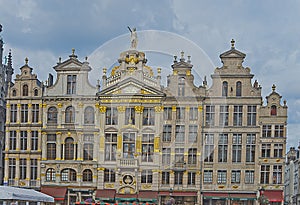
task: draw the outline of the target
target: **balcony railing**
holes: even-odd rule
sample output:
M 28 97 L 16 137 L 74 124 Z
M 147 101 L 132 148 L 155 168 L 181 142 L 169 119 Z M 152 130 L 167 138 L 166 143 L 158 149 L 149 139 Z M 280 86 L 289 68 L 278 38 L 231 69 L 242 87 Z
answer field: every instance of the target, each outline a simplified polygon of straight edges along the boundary
M 119 166 L 124 168 L 129 167 L 135 167 L 139 166 L 137 164 L 137 160 L 135 159 L 128 159 L 122 158 L 124 159 L 120 159 L 119 162 Z

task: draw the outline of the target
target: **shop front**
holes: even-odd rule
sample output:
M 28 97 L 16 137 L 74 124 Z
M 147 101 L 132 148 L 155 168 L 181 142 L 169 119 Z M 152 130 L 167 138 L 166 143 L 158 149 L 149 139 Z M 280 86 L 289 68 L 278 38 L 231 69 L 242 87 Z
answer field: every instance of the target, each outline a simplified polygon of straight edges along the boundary
M 257 198 L 256 193 L 239 193 L 221 192 L 204 192 L 203 195 L 203 205 L 228 205 L 226 204 L 235 205 L 254 205 Z
M 160 191 L 159 194 L 160 204 L 168 204 L 168 202 L 172 199 L 176 205 L 193 205 L 197 203 L 197 192 L 195 191 Z
M 268 199 L 268 203 L 271 205 L 282 205 L 284 200 L 283 191 L 284 190 L 262 190 L 264 191 L 260 191 L 260 195 L 266 197 Z

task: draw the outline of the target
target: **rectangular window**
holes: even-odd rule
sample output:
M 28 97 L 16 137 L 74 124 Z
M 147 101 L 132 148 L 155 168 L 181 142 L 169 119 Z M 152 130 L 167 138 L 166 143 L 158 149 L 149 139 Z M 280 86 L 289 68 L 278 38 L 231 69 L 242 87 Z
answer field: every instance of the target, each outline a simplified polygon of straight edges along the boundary
M 28 122 L 28 104 L 21 104 L 21 123 L 25 123 Z
M 206 126 L 214 126 L 215 122 L 215 106 L 213 105 L 206 105 Z
M 93 153 L 94 137 L 91 133 L 91 135 L 86 134 L 88 135 L 84 135 L 84 139 L 82 140 L 84 140 L 83 151 L 83 159 L 86 160 L 93 160 Z
M 274 136 L 276 138 L 283 138 L 284 136 L 284 125 L 275 125 Z
M 174 174 L 174 185 L 182 185 L 183 183 L 183 172 L 181 172 L 175 171 Z
M 191 107 L 189 110 L 189 120 L 197 120 L 198 118 L 198 108 L 196 107 Z
M 26 179 L 26 173 L 27 163 L 26 158 L 20 158 L 19 162 L 20 172 L 20 179 L 22 179 L 22 180 Z
M 172 120 L 172 108 L 170 107 L 165 107 L 164 110 L 164 114 L 163 117 L 164 115 L 164 120 Z
M 132 124 L 134 125 L 135 123 L 135 109 L 133 108 L 126 108 L 125 113 L 125 125 Z
M 171 142 L 172 125 L 163 125 L 163 137 L 162 141 L 165 142 Z
M 205 184 L 212 184 L 213 180 L 213 170 L 204 170 L 203 181 Z
M 56 134 L 48 134 L 47 137 L 47 159 L 50 160 L 55 160 L 56 158 Z
M 184 120 L 185 118 L 185 107 L 177 107 L 176 110 L 176 119 L 179 120 Z
M 277 158 L 282 158 L 283 156 L 283 144 L 274 144 L 274 157 Z
M 261 176 L 260 183 L 263 184 L 269 184 L 270 167 L 270 166 L 271 165 L 261 165 Z
M 162 172 L 162 184 L 168 185 L 170 182 L 170 172 Z
M 31 134 L 31 150 L 36 150 L 34 151 L 38 150 L 38 131 L 32 131 Z
M 188 153 L 188 164 L 192 164 L 196 165 L 197 163 L 197 149 L 195 148 L 189 148 Z
M 239 106 L 234 106 L 233 121 L 233 125 L 236 126 L 242 126 L 243 112 L 243 106 L 241 105 L 237 105 Z
M 135 133 L 131 133 L 129 132 L 127 133 L 123 133 L 123 157 L 126 158 L 134 158 L 135 148 Z
M 32 104 L 32 123 L 38 123 L 39 121 L 39 104 Z
M 171 149 L 169 148 L 163 148 L 162 153 L 162 164 L 165 165 L 170 165 L 171 153 Z
M 16 159 L 14 158 L 9 158 L 9 168 L 8 177 L 10 180 L 14 180 L 16 177 Z
M 105 133 L 105 161 L 116 161 L 116 157 L 117 143 L 117 133 Z
M 152 181 L 153 175 L 151 170 L 143 170 L 141 174 L 141 183 L 152 183 Z
M 262 137 L 269 137 L 267 138 L 271 137 L 271 127 L 273 126 L 269 125 L 263 125 L 262 130 Z
M 32 180 L 36 180 L 38 175 L 38 166 L 37 159 L 32 159 L 30 160 L 31 164 L 30 171 L 31 169 L 30 174 L 30 179 Z
M 27 150 L 27 131 L 20 131 L 20 150 Z
M 217 183 L 220 184 L 226 184 L 227 180 L 227 171 L 225 170 L 218 170 L 217 175 Z
M 245 173 L 245 184 L 254 184 L 254 171 L 252 170 L 246 170 Z
M 214 152 L 214 135 L 212 134 L 205 134 L 205 142 L 204 155 L 205 159 L 204 157 L 204 162 L 213 162 Z
M 106 111 L 106 125 L 117 125 L 118 123 L 118 112 L 117 108 L 107 108 Z
M 110 183 L 115 182 L 116 175 L 114 170 L 110 169 L 105 169 L 104 172 L 104 182 L 106 182 Z
M 9 150 L 16 150 L 16 146 L 17 136 L 17 132 L 15 131 L 10 131 L 9 134 L 10 132 L 9 143 Z
M 254 134 L 247 134 L 246 143 L 246 162 L 255 162 L 255 157 L 256 141 L 256 135 Z
M 226 134 L 219 134 L 218 147 L 218 162 L 227 162 L 227 158 L 228 146 L 228 135 Z
M 232 170 L 231 175 L 231 183 L 240 183 L 241 175 L 241 171 L 239 170 Z
M 196 175 L 196 173 L 194 172 L 188 172 L 188 185 L 195 185 Z
M 145 162 L 153 162 L 154 148 L 154 134 L 143 134 L 142 137 L 142 161 Z
M 10 109 L 10 122 L 15 123 L 17 122 L 17 115 L 18 109 L 17 108 L 17 104 L 11 104 Z
M 273 184 L 282 184 L 282 165 L 274 165 L 273 168 Z
M 179 164 L 184 163 L 184 148 L 175 148 L 175 163 L 181 163 Z
M 189 132 L 188 141 L 189 143 L 193 143 L 197 142 L 197 140 L 198 126 L 196 125 L 189 125 Z
M 265 157 L 266 158 L 270 157 L 271 149 L 271 144 L 262 144 L 261 155 L 261 157 Z
M 255 126 L 256 124 L 256 105 L 249 105 L 247 108 L 247 125 L 250 126 Z
M 233 134 L 232 143 L 232 161 L 233 163 L 237 163 L 241 162 L 242 148 L 242 134 Z
M 76 94 L 76 75 L 67 75 L 67 94 Z
M 219 126 L 228 126 L 228 122 L 229 110 L 229 106 L 225 105 L 226 106 L 220 106 L 220 113 Z
M 149 126 L 153 126 L 155 123 L 155 112 L 154 108 L 144 108 L 143 113 L 143 125 Z
M 183 143 L 185 140 L 185 126 L 183 125 L 176 125 L 175 136 L 175 142 Z

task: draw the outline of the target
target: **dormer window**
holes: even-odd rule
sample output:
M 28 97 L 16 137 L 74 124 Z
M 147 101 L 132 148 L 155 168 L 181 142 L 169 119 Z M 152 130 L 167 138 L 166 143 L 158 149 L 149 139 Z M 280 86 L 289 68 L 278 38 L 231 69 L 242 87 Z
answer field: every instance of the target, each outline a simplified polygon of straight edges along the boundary
M 35 89 L 34 92 L 34 96 L 38 96 L 38 89 Z
M 277 109 L 276 105 L 272 105 L 271 108 L 271 114 L 270 112 L 271 116 L 276 116 L 277 114 Z
M 239 97 L 242 95 L 242 84 L 239 80 L 236 84 L 236 96 Z
M 76 75 L 68 75 L 67 78 L 67 94 L 76 94 Z
M 184 96 L 185 94 L 185 78 L 181 77 L 180 79 L 179 77 L 178 88 L 178 96 Z
M 222 95 L 223 97 L 227 97 L 228 95 L 228 82 L 226 81 L 225 80 L 222 84 Z
M 23 95 L 24 96 L 28 96 L 28 85 L 24 84 L 26 85 L 23 85 L 22 91 Z

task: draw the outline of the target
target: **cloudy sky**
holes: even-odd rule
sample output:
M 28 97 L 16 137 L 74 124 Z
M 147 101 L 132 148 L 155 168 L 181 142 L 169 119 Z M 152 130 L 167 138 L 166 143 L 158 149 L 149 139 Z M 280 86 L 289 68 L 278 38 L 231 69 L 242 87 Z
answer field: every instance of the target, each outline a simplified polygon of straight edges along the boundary
M 212 74 L 214 68 L 222 66 L 219 57 L 221 53 L 230 49 L 230 42 L 232 38 L 236 41 L 236 48 L 246 54 L 244 66 L 250 67 L 252 72 L 263 88 L 263 98 L 270 93 L 272 85 L 276 84 L 276 91 L 286 99 L 289 108 L 288 131 L 288 147 L 297 146 L 300 139 L 300 90 L 299 86 L 300 68 L 300 28 L 299 24 L 300 14 L 300 1 L 266 0 L 262 1 L 258 0 L 245 1 L 239 0 L 219 1 L 203 0 L 167 1 L 155 0 L 151 1 L 145 0 L 136 1 L 98 0 L 81 1 L 77 0 L 44 0 L 0 0 L 0 24 L 4 25 L 1 35 L 5 42 L 4 55 L 8 55 L 8 50 L 12 49 L 14 73 L 19 73 L 19 69 L 24 63 L 25 56 L 29 58 L 29 64 L 42 82 L 46 80 L 48 73 L 54 74 L 53 69 L 61 56 L 64 61 L 71 53 L 71 49 L 75 48 L 79 59 L 83 61 L 86 55 L 94 68 L 90 78 L 92 85 L 101 77 L 103 67 L 111 67 L 118 57 L 119 52 L 129 47 L 129 32 L 126 26 L 137 27 L 139 39 L 138 49 L 146 51 L 150 65 L 163 67 L 164 72 L 168 73 L 173 55 L 180 55 L 180 51 L 185 51 L 186 55 L 191 55 L 194 66 L 194 74 L 201 79 Z M 159 61 L 151 61 L 151 57 L 155 57 Z

